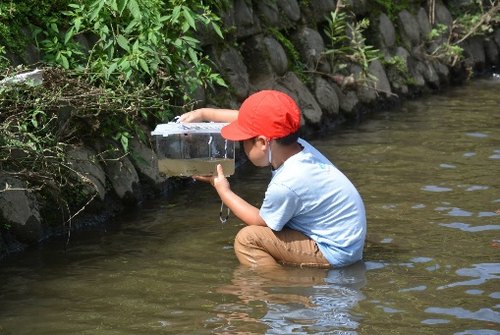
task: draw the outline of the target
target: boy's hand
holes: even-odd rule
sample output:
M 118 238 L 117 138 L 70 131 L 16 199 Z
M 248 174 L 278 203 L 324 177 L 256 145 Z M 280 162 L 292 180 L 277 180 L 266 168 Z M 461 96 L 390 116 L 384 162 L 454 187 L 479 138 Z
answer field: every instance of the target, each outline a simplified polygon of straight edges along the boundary
M 224 174 L 222 166 L 218 163 L 217 168 L 217 175 L 209 176 L 193 176 L 194 179 L 197 180 L 211 183 L 215 188 L 223 203 L 240 219 L 248 225 L 253 225 L 266 226 L 265 221 L 261 218 L 258 208 L 250 204 L 232 191 L 228 181 Z
M 197 109 L 197 110 L 192 111 L 182 114 L 179 119 L 179 122 L 189 123 L 194 122 L 203 122 L 203 114 L 201 109 Z
M 218 192 L 222 191 L 227 188 L 227 189 L 231 188 L 228 181 L 224 174 L 223 170 L 222 165 L 218 164 L 217 167 L 217 175 L 207 176 L 193 176 L 193 179 L 200 181 L 207 182 L 214 186 Z

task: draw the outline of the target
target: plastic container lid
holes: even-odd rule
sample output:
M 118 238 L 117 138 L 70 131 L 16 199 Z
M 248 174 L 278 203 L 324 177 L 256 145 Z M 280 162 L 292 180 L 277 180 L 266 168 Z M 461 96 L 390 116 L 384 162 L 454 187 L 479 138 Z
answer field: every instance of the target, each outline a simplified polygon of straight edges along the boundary
M 216 123 L 212 122 L 208 123 L 207 122 L 195 123 L 184 123 L 170 122 L 163 124 L 158 124 L 155 129 L 155 130 L 151 132 L 151 135 L 156 136 L 161 136 L 165 137 L 170 135 L 181 134 L 191 134 L 196 133 L 201 134 L 220 133 L 221 129 L 230 123 Z

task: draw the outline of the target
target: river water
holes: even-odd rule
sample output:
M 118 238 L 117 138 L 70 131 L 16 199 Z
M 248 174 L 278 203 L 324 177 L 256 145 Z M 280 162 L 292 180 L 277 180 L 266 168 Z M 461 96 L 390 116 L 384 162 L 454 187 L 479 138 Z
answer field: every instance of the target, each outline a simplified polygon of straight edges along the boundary
M 500 210 L 500 80 L 484 78 L 440 94 L 405 103 L 390 111 L 377 113 L 354 125 L 349 125 L 328 136 L 318 136 L 309 140 L 336 164 L 357 186 L 365 202 L 368 220 L 368 233 L 364 261 L 346 268 L 330 270 L 285 268 L 279 273 L 262 273 L 239 267 L 231 244 L 242 223 L 232 215 L 225 225 L 219 219 L 220 201 L 211 186 L 195 182 L 167 197 L 151 201 L 129 210 L 105 227 L 94 227 L 74 233 L 66 253 L 64 237 L 54 238 L 0 263 L 0 334 L 368 334 L 500 334 L 500 216 L 496 212 Z M 247 163 L 230 178 L 232 189 L 259 207 L 270 176 L 269 169 L 256 168 Z

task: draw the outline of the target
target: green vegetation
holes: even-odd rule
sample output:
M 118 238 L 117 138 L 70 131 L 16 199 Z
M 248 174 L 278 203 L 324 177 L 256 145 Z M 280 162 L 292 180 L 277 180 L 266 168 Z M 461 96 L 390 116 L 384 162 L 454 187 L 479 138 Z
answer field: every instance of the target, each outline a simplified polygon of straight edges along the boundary
M 459 67 L 462 60 L 464 60 L 463 52 L 463 48 L 456 43 L 452 43 L 450 38 L 444 43 L 436 43 L 437 47 L 427 56 L 430 59 L 437 60 L 453 68 L 455 67 Z M 442 24 L 436 24 L 426 38 L 427 43 L 435 42 L 439 42 L 442 36 L 446 36 L 448 34 L 449 28 Z
M 456 18 L 452 26 L 448 27 L 442 24 L 434 24 L 433 28 L 425 40 L 428 43 L 436 42 L 437 47 L 427 56 L 431 59 L 437 60 L 452 68 L 458 68 L 462 67 L 465 59 L 461 43 L 471 36 L 486 35 L 490 34 L 494 31 L 494 27 L 500 25 L 500 3 L 494 2 L 477 0 L 459 6 L 451 7 L 452 15 Z M 473 69 L 467 67 L 466 70 L 469 74 L 470 78 L 473 74 Z M 430 5 L 433 6 L 433 0 Z
M 377 6 L 382 13 L 386 13 L 386 14 L 389 18 L 393 24 L 397 24 L 398 19 L 397 18 L 398 13 L 402 10 L 407 9 L 409 9 L 410 6 L 407 0 L 400 1 L 386 0 L 376 0 L 374 1 L 377 5 Z
M 368 81 L 377 81 L 369 72 L 369 64 L 373 61 L 381 58 L 381 52 L 372 46 L 366 43 L 366 39 L 363 34 L 369 25 L 369 21 L 366 17 L 358 22 L 353 15 L 349 15 L 343 6 L 337 6 L 336 10 L 330 13 L 330 17 L 326 18 L 327 24 L 324 29 L 324 33 L 328 42 L 323 57 L 326 57 L 331 65 L 333 74 L 341 73 L 350 65 L 358 65 L 361 69 L 360 77 L 355 79 L 363 85 Z M 351 73 L 343 73 L 347 76 Z
M 458 44 L 470 36 L 485 35 L 493 33 L 494 28 L 500 24 L 500 3 L 497 1 L 484 1 L 476 0 L 467 5 L 456 8 L 452 8 L 453 13 L 457 18 L 451 28 L 452 33 L 459 38 L 453 43 Z
M 346 67 L 349 60 L 349 54 L 351 50 L 349 43 L 348 28 L 347 16 L 345 12 L 339 11 L 340 7 L 338 7 L 335 11 L 331 13 L 331 17 L 326 18 L 328 24 L 324 30 L 326 36 L 329 43 L 326 47 L 326 50 L 323 56 L 327 57 L 332 67 L 332 72 L 335 73 Z
M 381 61 L 384 66 L 389 70 L 392 69 L 403 79 L 403 83 L 410 86 L 415 85 L 416 83 L 415 79 L 411 76 L 409 71 L 408 68 L 406 60 L 403 59 L 398 56 L 394 56 L 394 57 L 388 59 L 384 59 Z
M 463 37 L 471 35 L 482 35 L 494 32 L 493 31 L 493 27 L 497 26 L 500 22 L 500 14 L 499 16 L 500 5 L 498 1 L 484 0 L 473 0 L 466 2 L 451 3 L 449 8 L 452 14 L 456 19 L 453 27 L 457 33 Z
M 199 41 L 196 37 L 202 34 L 222 39 L 222 32 L 219 26 L 220 18 L 213 12 L 226 6 L 226 1 L 166 0 L 65 0 L 34 2 L 30 0 L 0 2 L 0 66 L 3 80 L 31 69 L 23 66 L 12 67 L 4 56 L 7 50 L 21 55 L 28 43 L 35 43 L 43 56 L 43 62 L 36 66 L 44 70 L 43 85 L 36 85 L 29 81 L 18 84 L 0 85 L 0 169 L 27 182 L 27 189 L 41 191 L 48 203 L 53 203 L 70 217 L 95 197 L 97 189 L 86 177 L 71 168 L 67 154 L 72 147 L 84 144 L 95 147 L 95 143 L 107 143 L 102 150 L 118 158 L 129 153 L 129 139 L 137 136 L 146 142 L 144 130 L 159 122 L 166 121 L 188 108 L 196 88 L 225 84 L 201 50 Z M 120 151 L 110 142 L 111 138 L 122 145 Z M 92 42 L 90 46 L 82 45 L 82 37 Z M 33 37 L 22 33 L 22 29 L 33 31 Z M 98 152 L 95 160 L 102 160 L 103 152 Z M 66 196 L 71 193 L 80 195 L 71 199 Z M 88 192 L 89 184 L 94 191 Z M 2 186 L 0 193 L 7 190 Z
M 268 28 L 269 31 L 273 36 L 276 40 L 278 40 L 283 47 L 287 56 L 292 71 L 296 73 L 300 76 L 302 80 L 306 80 L 305 76 L 302 73 L 306 66 L 300 60 L 300 56 L 298 52 L 295 48 L 292 42 L 286 37 L 278 30 L 273 28 Z
M 12 52 L 22 56 L 26 46 L 30 41 L 30 37 L 27 31 L 23 31 L 24 28 L 28 28 L 31 24 L 40 24 L 46 16 L 58 20 L 63 20 L 59 13 L 65 6 L 67 1 L 63 0 L 53 1 L 33 1 L 23 0 L 19 1 L 7 0 L 2 0 L 0 3 L 0 46 L 4 47 Z

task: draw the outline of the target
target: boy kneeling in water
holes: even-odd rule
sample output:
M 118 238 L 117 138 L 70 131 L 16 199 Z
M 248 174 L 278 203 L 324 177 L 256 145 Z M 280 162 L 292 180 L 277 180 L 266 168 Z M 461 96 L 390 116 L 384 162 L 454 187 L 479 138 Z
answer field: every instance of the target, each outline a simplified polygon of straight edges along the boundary
M 224 204 L 239 218 L 248 225 L 237 234 L 234 245 L 236 255 L 241 264 L 255 266 L 275 266 L 279 264 L 324 268 L 346 266 L 362 259 L 366 230 L 366 222 L 364 204 L 358 192 L 349 179 L 315 148 L 298 136 L 301 114 L 297 105 L 291 97 L 279 91 L 266 90 L 255 93 L 246 99 L 239 110 L 203 108 L 181 115 L 180 122 L 231 122 L 221 129 L 221 136 L 232 141 L 243 141 L 243 148 L 250 161 L 257 166 L 271 166 L 273 175 L 260 208 L 253 206 L 232 191 L 221 166 L 217 166 L 217 175 L 206 177 L 193 177 L 198 180 L 212 183 Z

